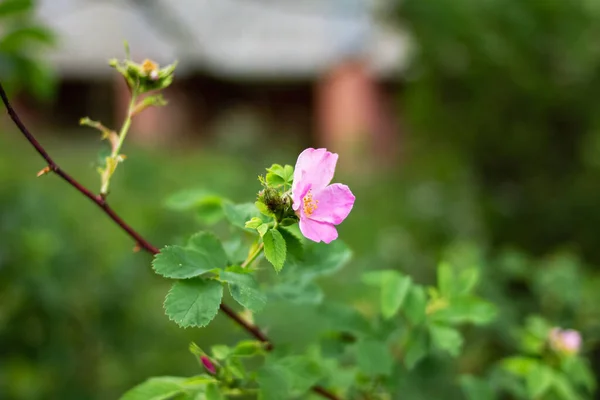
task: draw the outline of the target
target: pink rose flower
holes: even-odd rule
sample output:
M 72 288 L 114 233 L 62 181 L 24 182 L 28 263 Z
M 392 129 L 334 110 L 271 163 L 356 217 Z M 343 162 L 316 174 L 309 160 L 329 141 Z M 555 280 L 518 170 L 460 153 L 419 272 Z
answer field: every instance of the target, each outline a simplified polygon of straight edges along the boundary
M 559 328 L 553 328 L 549 334 L 549 338 L 550 346 L 556 351 L 568 354 L 574 354 L 579 352 L 582 343 L 582 339 L 580 333 L 574 330 L 563 330 Z
M 299 226 L 303 235 L 312 241 L 329 243 L 337 238 L 338 234 L 335 226 L 341 223 L 349 214 L 355 201 L 355 197 L 347 186 L 337 183 L 331 184 L 339 154 L 332 153 L 324 149 L 318 149 L 308 148 L 299 155 L 295 168 L 292 190 L 293 209 L 299 217 Z

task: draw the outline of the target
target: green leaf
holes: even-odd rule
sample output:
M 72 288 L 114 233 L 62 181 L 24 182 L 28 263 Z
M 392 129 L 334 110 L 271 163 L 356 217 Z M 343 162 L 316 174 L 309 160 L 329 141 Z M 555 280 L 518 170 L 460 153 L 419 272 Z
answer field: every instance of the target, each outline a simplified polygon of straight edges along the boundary
M 573 386 L 565 376 L 561 374 L 554 374 L 552 385 L 553 386 L 553 390 L 558 396 L 562 400 L 582 400 L 582 397 L 578 394 L 576 390 Z
M 257 341 L 248 340 L 244 340 L 237 343 L 236 347 L 232 350 L 231 355 L 233 357 L 252 357 L 256 355 L 264 353 L 264 343 Z
M 271 229 L 263 236 L 264 247 L 264 251 L 266 259 L 272 264 L 277 272 L 281 271 L 285 262 L 286 258 L 286 244 L 285 240 L 279 231 L 275 229 Z
M 268 230 L 270 226 L 267 224 L 262 223 L 257 229 L 257 231 L 261 237 L 264 237 L 265 234 Z
M 544 319 L 538 316 L 531 316 L 527 318 L 525 325 L 525 329 L 520 332 L 520 346 L 522 351 L 526 353 L 537 354 L 541 354 L 545 349 L 549 332 L 552 327 Z
M 445 297 L 452 297 L 454 290 L 454 283 L 453 272 L 452 268 L 449 263 L 443 262 L 438 265 L 437 275 L 439 292 Z
M 450 355 L 455 357 L 459 355 L 463 342 L 463 337 L 457 329 L 439 324 L 433 323 L 429 325 L 429 331 L 431 336 L 432 344 L 439 349 L 448 352 Z
M 258 399 L 261 400 L 279 400 L 287 398 L 289 394 L 289 382 L 287 373 L 283 367 L 268 364 L 258 369 L 257 380 L 260 389 Z
M 371 285 L 376 285 L 381 288 L 380 303 L 381 312 L 384 319 L 390 319 L 399 311 L 409 291 L 412 282 L 411 278 L 401 274 L 395 270 L 382 270 L 365 273 L 362 278 L 364 282 Z
M 281 165 L 275 164 L 268 169 L 267 168 L 268 173 L 266 175 L 266 181 L 269 186 L 274 187 L 280 186 L 287 182 L 283 179 L 284 169 Z
M 179 211 L 192 210 L 207 204 L 215 204 L 222 205 L 223 200 L 220 196 L 212 192 L 202 189 L 188 189 L 183 191 L 177 192 L 169 196 L 165 201 L 165 207 L 170 210 Z
M 241 379 L 245 379 L 247 374 L 246 369 L 243 363 L 240 358 L 231 358 L 226 361 L 226 369 L 233 374 L 236 378 Z
M 462 270 L 459 274 L 457 280 L 457 295 L 465 295 L 470 293 L 475 287 L 479 279 L 479 275 L 480 273 L 478 268 L 473 267 Z
M 245 228 L 253 229 L 257 229 L 260 225 L 263 225 L 263 221 L 259 218 L 257 217 L 253 217 L 253 218 L 245 223 Z
M 294 304 L 313 305 L 321 303 L 324 298 L 324 294 L 321 288 L 313 282 L 304 283 L 302 282 L 286 282 L 272 287 L 272 288 L 270 293 L 275 297 Z
M 275 187 L 283 185 L 286 186 L 291 184 L 293 180 L 293 174 L 294 170 L 292 166 L 288 165 L 284 167 L 278 164 L 274 164 L 269 168 L 267 169 L 266 180 L 267 184 L 272 187 Z
M 536 363 L 530 371 L 526 378 L 527 393 L 528 393 L 530 398 L 541 398 L 550 388 L 552 384 L 554 376 L 553 370 L 549 367 L 541 363 Z
M 387 280 L 382 283 L 381 296 L 381 310 L 383 318 L 389 319 L 396 315 L 402 305 L 411 286 L 411 277 L 403 276 L 397 273 L 390 276 Z
M 319 243 L 310 243 L 305 246 L 304 257 L 303 261 L 296 261 L 299 267 L 297 273 L 306 281 L 311 280 L 319 276 L 323 276 L 330 275 L 340 270 L 351 258 L 352 252 L 344 242 L 339 239 L 329 244 Z
M 223 212 L 223 208 L 220 203 L 215 201 L 214 203 L 206 203 L 196 208 L 196 218 L 202 223 L 208 225 L 213 225 L 222 220 L 224 216 Z
M 447 298 L 469 294 L 473 290 L 479 279 L 479 268 L 473 267 L 461 270 L 460 271 L 447 262 L 441 262 L 438 266 L 438 287 L 441 295 Z
M 270 211 L 267 205 L 259 201 L 254 202 L 255 206 L 261 214 L 268 217 L 272 217 L 274 216 L 273 212 Z
M 354 308 L 344 304 L 339 304 L 329 301 L 322 304 L 320 308 L 320 312 L 327 320 L 330 325 L 335 331 L 348 333 L 357 335 L 358 336 L 367 336 L 371 335 L 373 330 L 368 320 Z
M 183 393 L 183 388 L 182 386 L 186 378 L 174 377 L 153 377 L 136 386 L 121 396 L 120 400 L 166 400 L 171 399 L 175 396 Z
M 491 388 L 489 383 L 470 375 L 464 375 L 460 377 L 460 385 L 465 396 L 469 400 L 495 400 L 496 396 Z
M 256 207 L 254 203 L 234 204 L 230 202 L 223 202 L 222 206 L 226 217 L 232 225 L 245 230 L 249 232 L 255 232 L 251 229 L 245 228 L 245 223 L 250 220 L 254 217 L 260 218 L 261 214 L 259 210 Z
M 245 228 L 252 229 L 256 229 L 260 236 L 263 237 L 266 232 L 269 228 L 269 224 L 264 223 L 260 218 L 254 217 L 253 218 L 245 223 Z
M 219 388 L 216 384 L 211 384 L 207 385 L 205 394 L 206 396 L 206 400 L 225 400 L 226 398 L 221 392 Z
M 279 224 L 279 226 L 285 227 L 293 225 L 297 223 L 298 221 L 299 220 L 295 217 L 293 218 L 289 217 L 285 217 Z
M 516 356 L 505 358 L 501 363 L 501 367 L 514 375 L 522 377 L 526 377 L 539 362 L 537 359 L 529 357 L 521 356 Z
M 593 392 L 596 388 L 596 380 L 586 359 L 576 356 L 574 357 L 567 357 L 562 364 L 562 368 L 573 383 L 583 385 L 588 391 Z
M 223 345 L 216 345 L 211 347 L 211 353 L 214 358 L 218 360 L 223 360 L 227 358 L 229 356 L 231 352 L 231 348 L 229 346 Z
M 241 264 L 245 260 L 248 254 L 248 249 L 242 240 L 241 236 L 235 236 L 227 241 L 223 242 L 223 246 L 225 251 L 227 255 L 228 260 L 227 265 Z
M 497 314 L 497 309 L 493 304 L 476 297 L 461 297 L 452 299 L 448 307 L 438 310 L 432 314 L 432 319 L 450 324 L 471 323 L 478 325 L 484 325 L 489 323 L 494 320 Z
M 3 0 L 0 4 L 0 17 L 6 17 L 12 14 L 21 13 L 31 10 L 33 7 L 33 0 Z
M 43 44 L 49 46 L 55 43 L 53 32 L 47 28 L 40 26 L 21 26 L 7 32 L 0 38 L 0 51 L 7 53 L 19 51 L 25 49 L 29 45 L 33 43 Z
M 356 354 L 358 367 L 363 373 L 369 376 L 377 376 L 382 375 L 387 376 L 391 374 L 393 366 L 393 359 L 391 355 L 390 350 L 385 343 L 369 339 L 361 339 L 356 345 Z
M 347 396 L 347 392 L 355 385 L 359 372 L 357 367 L 355 366 L 340 365 L 339 360 L 329 359 L 323 359 L 321 362 L 321 366 L 324 370 L 324 374 L 327 378 L 324 384 L 325 386 L 340 398 L 349 399 Z M 317 400 L 314 396 L 311 400 Z
M 284 168 L 283 176 L 282 176 L 286 182 L 290 183 L 293 181 L 294 169 L 291 165 L 285 165 Z
M 283 367 L 287 372 L 291 389 L 301 393 L 306 392 L 322 378 L 322 373 L 321 369 L 317 363 L 305 356 L 290 356 L 276 361 L 276 365 Z
M 184 279 L 196 277 L 206 273 L 224 268 L 227 264 L 227 256 L 218 238 L 212 234 L 205 232 L 201 232 L 191 237 L 187 247 L 175 246 L 168 246 L 163 249 L 155 257 L 152 264 L 156 273 L 165 277 L 175 279 Z
M 407 317 L 412 324 L 416 325 L 422 322 L 425 318 L 426 314 L 425 312 L 427 304 L 427 297 L 424 289 L 422 286 L 414 285 L 414 283 L 411 287 L 403 306 L 404 311 Z
M 411 331 L 409 338 L 406 344 L 405 350 L 404 362 L 406 366 L 409 370 L 414 368 L 428 353 L 428 339 L 427 332 L 421 329 L 416 329 Z
M 302 244 L 299 238 L 286 229 L 278 226 L 278 230 L 284 239 L 286 243 L 287 253 L 295 257 L 296 259 L 301 260 L 304 258 L 304 249 Z
M 256 281 L 252 275 L 248 273 L 241 273 L 230 271 L 221 271 L 220 275 L 220 279 L 228 283 L 231 296 L 241 305 L 251 311 L 256 313 L 261 311 L 266 304 L 267 299 L 266 295 L 260 290 Z
M 57 87 L 54 70 L 48 65 L 31 61 L 21 66 L 26 70 L 27 78 L 27 85 L 32 94 L 38 98 L 47 100 L 51 99 L 55 92 Z
M 175 282 L 167 295 L 164 306 L 168 317 L 182 327 L 202 327 L 208 325 L 218 312 L 223 293 L 223 287 L 220 282 L 213 280 L 207 280 L 196 278 L 194 279 Z

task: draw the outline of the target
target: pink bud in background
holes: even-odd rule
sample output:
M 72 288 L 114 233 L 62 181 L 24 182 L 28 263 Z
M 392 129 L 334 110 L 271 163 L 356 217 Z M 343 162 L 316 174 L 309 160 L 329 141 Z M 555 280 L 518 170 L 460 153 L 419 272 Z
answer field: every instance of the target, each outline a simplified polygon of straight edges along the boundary
M 552 349 L 558 352 L 566 354 L 573 354 L 578 353 L 580 349 L 582 344 L 582 340 L 581 336 L 579 332 L 574 330 L 564 330 L 560 328 L 553 328 L 549 334 L 549 342 Z

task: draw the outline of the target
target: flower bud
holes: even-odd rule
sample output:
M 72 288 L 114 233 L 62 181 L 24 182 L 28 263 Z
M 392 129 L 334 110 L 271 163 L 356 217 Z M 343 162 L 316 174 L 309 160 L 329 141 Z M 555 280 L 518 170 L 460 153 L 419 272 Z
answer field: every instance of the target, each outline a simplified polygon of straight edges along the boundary
M 578 353 L 581 347 L 582 341 L 581 335 L 578 331 L 572 330 L 564 330 L 560 328 L 553 328 L 549 334 L 549 342 L 550 346 L 554 351 L 568 355 L 574 354 Z
M 205 368 L 210 374 L 214 375 L 216 374 L 216 370 L 215 367 L 211 361 L 207 356 L 201 356 L 200 359 Z

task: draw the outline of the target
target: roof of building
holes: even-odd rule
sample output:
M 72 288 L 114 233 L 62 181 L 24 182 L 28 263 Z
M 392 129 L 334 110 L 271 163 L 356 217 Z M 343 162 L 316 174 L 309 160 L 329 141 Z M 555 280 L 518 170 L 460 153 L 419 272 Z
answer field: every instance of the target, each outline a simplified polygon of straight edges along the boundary
M 315 76 L 343 57 L 363 55 L 367 58 L 374 71 L 383 75 L 395 74 L 406 65 L 408 39 L 402 33 L 376 20 L 373 0 L 244 0 L 40 0 L 38 14 L 42 21 L 56 31 L 60 45 L 47 56 L 62 75 L 76 77 L 99 77 L 112 73 L 105 63 L 110 58 L 124 57 L 123 42 L 128 40 L 134 59 L 150 58 L 163 65 L 177 59 L 179 75 L 203 71 L 214 75 L 237 79 L 301 79 Z

